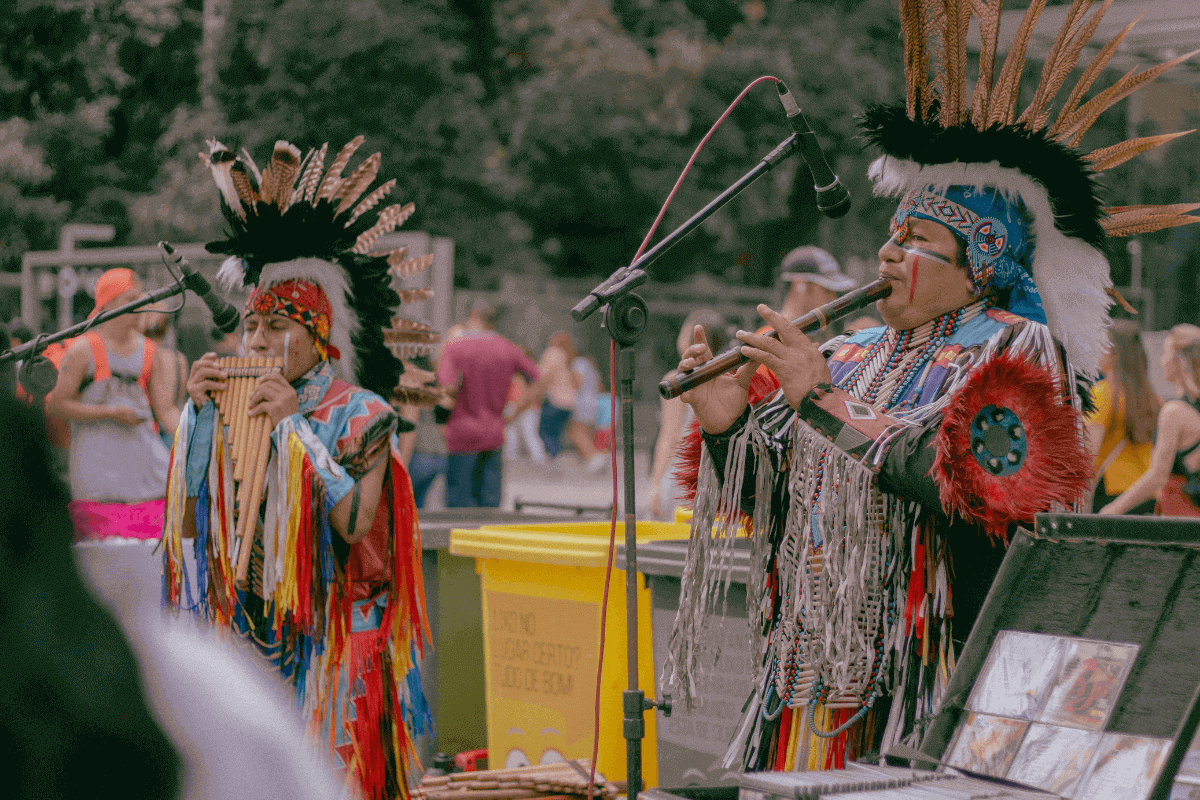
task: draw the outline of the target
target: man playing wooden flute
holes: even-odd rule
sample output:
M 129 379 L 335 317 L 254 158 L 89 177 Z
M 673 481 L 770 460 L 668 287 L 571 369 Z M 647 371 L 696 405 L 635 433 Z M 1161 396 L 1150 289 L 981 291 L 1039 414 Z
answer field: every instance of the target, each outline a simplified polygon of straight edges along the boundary
M 1103 238 L 1192 222 L 1186 207 L 1101 209 L 1093 174 L 1173 137 L 1139 140 L 1088 154 L 1074 149 L 1098 113 L 1129 92 L 1051 114 L 1048 107 L 1073 64 L 1047 64 L 1032 107 L 1016 116 L 1023 48 L 1013 47 L 995 88 L 991 84 L 999 3 L 948 0 L 936 21 L 924 19 L 930 5 L 900 0 L 910 89 L 906 104 L 869 110 L 862 123 L 867 138 L 884 153 L 870 168 L 876 194 L 902 198 L 878 262 L 893 291 L 876 305 L 886 324 L 834 341 L 829 359 L 784 317 L 761 305 L 759 310 L 780 338 L 739 332 L 747 364 L 681 395 L 694 409 L 702 434 L 691 542 L 663 689 L 692 698 L 705 656 L 699 642 L 729 552 L 742 512 L 752 517 L 752 567 L 747 599 L 759 672 L 744 716 L 722 766 L 737 769 L 824 769 L 897 743 L 918 747 L 950 680 L 956 658 L 997 572 L 1011 530 L 1039 513 L 1083 501 L 1092 472 L 1082 446 L 1078 408 L 1105 346 L 1110 283 Z M 984 48 L 975 95 L 967 91 L 965 60 L 941 53 L 964 39 L 972 15 L 983 16 Z M 747 395 L 758 364 L 777 374 L 781 388 L 754 404 Z M 712 357 L 699 328 L 678 367 L 684 373 Z M 1060 42 L 1077 30 L 1069 17 Z M 929 82 L 931 64 L 946 73 Z M 1043 6 L 1034 3 L 1028 26 Z
M 293 685 L 308 725 L 367 798 L 406 796 L 414 761 L 413 736 L 430 723 L 417 670 L 426 630 L 419 533 L 410 482 L 397 449 L 398 416 L 386 400 L 404 368 L 386 346 L 381 329 L 401 299 L 390 283 L 391 273 L 412 274 L 429 259 L 404 259 L 402 252 L 370 256 L 371 245 L 410 214 L 412 205 L 372 210 L 396 181 L 369 192 L 380 162 L 376 153 L 346 178 L 342 174 L 362 138 L 348 144 L 325 172 L 326 146 L 302 161 L 298 148 L 280 141 L 264 173 L 215 141 L 205 159 L 223 193 L 223 210 L 233 232 L 228 240 L 209 244 L 210 251 L 230 254 L 218 279 L 251 287 L 244 320 L 246 356 L 281 358 L 283 370 L 257 378 L 248 399 L 248 417 L 266 416 L 271 445 L 260 506 L 235 512 L 256 515 L 245 541 L 234 540 L 234 500 L 228 444 L 237 420 L 223 419 L 209 393 L 227 390 L 234 381 L 211 352 L 194 363 L 187 384 L 189 396 L 172 455 L 166 530 L 165 595 L 170 604 L 192 608 L 252 639 Z M 183 538 L 195 539 L 196 576 L 185 575 Z M 245 585 L 235 575 L 238 551 L 250 547 Z

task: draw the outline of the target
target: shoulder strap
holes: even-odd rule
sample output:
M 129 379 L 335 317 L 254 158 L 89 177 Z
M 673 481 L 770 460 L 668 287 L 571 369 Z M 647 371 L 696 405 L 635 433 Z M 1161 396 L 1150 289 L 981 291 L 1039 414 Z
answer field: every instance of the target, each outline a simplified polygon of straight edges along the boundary
M 92 378 L 96 383 L 109 379 L 112 375 L 108 361 L 104 342 L 97 332 L 89 332 L 84 335 L 91 349 L 94 366 L 94 373 Z
M 141 370 L 137 382 L 149 399 L 149 391 L 148 389 L 156 346 L 155 342 L 147 337 L 143 337 L 143 357 Z
M 154 357 L 157 345 L 153 340 L 143 336 L 143 358 L 142 367 L 137 382 L 146 397 L 147 403 L 151 410 L 151 419 L 152 427 L 155 433 L 160 432 L 156 417 L 153 412 L 153 407 L 150 399 L 149 386 Z

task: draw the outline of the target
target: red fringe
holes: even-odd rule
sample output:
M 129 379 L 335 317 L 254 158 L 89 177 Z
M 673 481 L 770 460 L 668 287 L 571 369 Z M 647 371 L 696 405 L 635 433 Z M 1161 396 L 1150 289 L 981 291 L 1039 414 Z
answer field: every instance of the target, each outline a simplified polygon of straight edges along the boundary
M 698 421 L 693 420 L 683 435 L 674 455 L 676 466 L 672 472 L 672 478 L 681 491 L 683 497 L 689 504 L 695 501 L 702 442 Z M 753 407 L 774 393 L 781 386 L 775 374 L 761 369 L 754 372 L 750 385 L 748 397 L 750 403 Z
M 1062 401 L 1062 394 L 1054 375 L 1016 355 L 1001 354 L 972 373 L 966 385 L 951 399 L 935 443 L 936 455 L 932 472 L 945 513 L 981 523 L 988 535 L 1006 542 L 1009 525 L 1029 521 L 1056 503 L 1067 507 L 1085 497 L 1092 477 L 1092 459 L 1087 455 L 1079 434 L 1077 410 Z M 978 412 L 989 404 L 1010 409 L 1024 425 L 1028 448 L 1025 462 L 1016 473 L 1004 477 L 992 475 L 978 463 L 970 450 L 970 425 Z

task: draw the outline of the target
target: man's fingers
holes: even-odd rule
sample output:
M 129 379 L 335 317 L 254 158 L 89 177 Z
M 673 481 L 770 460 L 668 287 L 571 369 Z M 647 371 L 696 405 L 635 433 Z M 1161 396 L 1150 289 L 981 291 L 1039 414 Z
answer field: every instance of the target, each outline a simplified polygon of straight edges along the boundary
M 744 388 L 748 389 L 752 380 L 753 376 L 759 365 L 753 361 L 750 361 L 740 366 L 735 373 L 735 378 L 739 385 Z
M 807 340 L 806 336 L 794 326 L 790 320 L 764 304 L 759 304 L 756 311 L 778 332 L 780 340 L 786 344 L 790 344 L 801 339 Z

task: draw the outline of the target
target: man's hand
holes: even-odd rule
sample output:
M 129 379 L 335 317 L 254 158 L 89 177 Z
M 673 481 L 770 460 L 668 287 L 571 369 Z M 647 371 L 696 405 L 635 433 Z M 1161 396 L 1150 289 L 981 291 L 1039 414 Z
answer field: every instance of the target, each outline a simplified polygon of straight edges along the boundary
M 282 420 L 300 411 L 297 393 L 280 373 L 270 373 L 259 378 L 256 386 L 248 398 L 248 415 L 265 414 L 270 418 L 273 429 Z
M 763 364 L 776 374 L 789 404 L 793 409 L 798 408 L 801 401 L 817 384 L 831 381 L 831 374 L 826 361 L 815 344 L 787 319 L 764 304 L 760 304 L 757 308 L 760 314 L 779 334 L 778 341 L 765 335 L 742 331 L 736 335 L 745 345 L 741 353 L 758 364 Z
M 216 353 L 209 352 L 192 364 L 186 387 L 189 395 L 198 410 L 210 399 L 209 392 L 222 390 L 226 388 L 225 380 L 226 376 L 224 371 L 218 365 Z
M 726 373 L 683 393 L 679 398 L 685 403 L 691 405 L 702 429 L 709 434 L 723 434 L 737 420 L 748 405 L 748 390 L 756 365 L 749 361 L 732 374 Z M 701 325 L 696 325 L 693 331 L 693 344 L 685 350 L 678 367 L 679 373 L 687 372 L 712 358 L 712 353 Z
M 121 405 L 108 406 L 109 413 L 108 418 L 112 421 L 132 427 L 136 426 L 147 419 L 140 415 L 130 407 Z

